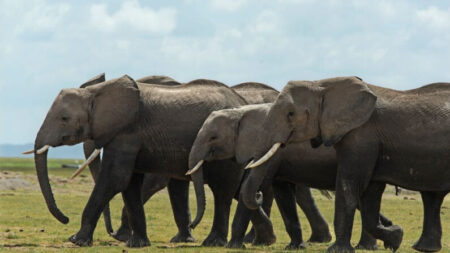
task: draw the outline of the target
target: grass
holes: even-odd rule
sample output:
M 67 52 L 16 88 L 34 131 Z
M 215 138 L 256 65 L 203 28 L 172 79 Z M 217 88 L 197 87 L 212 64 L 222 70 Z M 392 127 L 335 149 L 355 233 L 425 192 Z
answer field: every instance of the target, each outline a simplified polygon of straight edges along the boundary
M 0 190 L 0 251 L 15 252 L 167 252 L 238 252 L 243 250 L 232 250 L 224 248 L 212 248 L 198 247 L 201 242 L 208 234 L 212 224 L 213 206 L 211 192 L 207 191 L 207 210 L 201 223 L 193 233 L 198 242 L 194 243 L 170 244 L 169 240 L 177 231 L 166 190 L 160 191 L 145 205 L 148 234 L 153 246 L 142 249 L 134 249 L 126 248 L 124 244 L 116 241 L 105 232 L 103 219 L 100 219 L 94 234 L 94 246 L 87 248 L 80 248 L 68 242 L 67 238 L 78 231 L 80 224 L 82 211 L 88 199 L 93 183 L 87 172 L 83 172 L 82 176 L 72 181 L 66 179 L 73 173 L 73 169 L 61 169 L 61 163 L 76 163 L 72 160 L 49 160 L 49 172 L 57 203 L 60 209 L 72 220 L 65 226 L 52 217 L 47 208 L 38 187 L 34 171 L 34 164 L 32 159 L 11 158 L 0 158 L 0 181 L 12 178 L 22 178 L 30 182 L 31 187 L 19 188 L 12 190 Z M 419 238 L 422 227 L 422 204 L 418 193 L 394 196 L 391 188 L 383 197 L 382 212 L 397 224 L 403 227 L 405 232 L 402 245 L 398 252 L 413 252 L 411 245 Z M 289 240 L 277 208 L 273 207 L 272 219 L 277 237 L 277 242 L 273 245 L 266 247 L 254 247 L 248 244 L 246 252 L 284 252 L 284 247 L 288 244 Z M 450 200 L 448 196 L 441 211 L 443 231 L 443 248 L 441 252 L 450 252 Z M 332 201 L 326 199 L 315 191 L 316 201 L 322 213 L 329 222 L 331 231 L 334 210 Z M 113 224 L 116 229 L 119 223 L 122 200 L 118 194 L 111 203 Z M 359 214 L 357 214 L 354 223 L 352 243 L 356 244 L 359 238 L 361 228 Z M 331 243 L 323 244 L 308 244 L 306 249 L 301 252 L 323 252 Z M 302 224 L 304 240 L 308 239 L 310 234 L 309 225 L 303 213 L 299 211 Z M 195 196 L 191 190 L 190 200 L 193 214 L 195 214 Z M 376 252 L 387 252 L 379 241 L 380 249 Z M 234 200 L 231 214 L 237 206 Z

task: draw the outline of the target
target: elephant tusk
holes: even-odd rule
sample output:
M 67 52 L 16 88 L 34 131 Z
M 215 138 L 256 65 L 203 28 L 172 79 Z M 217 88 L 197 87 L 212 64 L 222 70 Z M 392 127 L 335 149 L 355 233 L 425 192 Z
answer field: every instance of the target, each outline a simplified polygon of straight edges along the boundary
M 195 166 L 193 169 L 187 171 L 185 175 L 190 175 L 197 171 L 202 165 L 204 162 L 204 160 L 200 160 Z
M 70 179 L 72 180 L 73 179 L 81 173 L 100 153 L 101 151 L 101 149 L 95 149 L 91 155 L 89 157 L 77 170 L 71 177 Z
M 26 155 L 27 154 L 32 154 L 36 151 L 33 149 L 31 150 L 30 150 L 22 152 L 22 154 Z
M 276 142 L 267 153 L 257 161 L 248 166 L 249 168 L 253 168 L 257 167 L 261 165 L 267 161 L 274 155 L 281 145 L 281 143 L 280 142 Z
M 250 166 L 254 164 L 252 163 L 256 162 L 252 159 L 247 165 L 244 169 L 245 170 L 250 169 Z
M 50 145 L 44 145 L 44 146 L 36 151 L 36 154 L 41 154 L 47 151 L 50 147 Z

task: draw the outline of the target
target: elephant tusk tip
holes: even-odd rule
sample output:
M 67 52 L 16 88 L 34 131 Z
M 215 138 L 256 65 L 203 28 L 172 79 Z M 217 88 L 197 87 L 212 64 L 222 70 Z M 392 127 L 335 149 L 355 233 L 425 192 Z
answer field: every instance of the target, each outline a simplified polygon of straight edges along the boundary
M 244 169 L 245 170 L 253 168 L 252 165 L 254 164 L 254 160 L 251 160 Z
M 36 151 L 33 149 L 31 150 L 30 150 L 22 152 L 23 155 L 32 154 Z

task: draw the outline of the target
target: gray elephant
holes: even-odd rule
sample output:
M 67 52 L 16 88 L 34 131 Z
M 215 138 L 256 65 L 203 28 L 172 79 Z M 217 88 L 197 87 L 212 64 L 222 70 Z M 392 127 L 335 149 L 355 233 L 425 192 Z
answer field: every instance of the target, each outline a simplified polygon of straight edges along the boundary
M 146 173 L 143 181 L 141 194 L 144 204 L 157 192 L 167 187 L 176 224 L 178 228 L 178 233 L 169 242 L 191 242 L 195 241 L 193 236 L 189 227 L 190 222 L 190 212 L 188 206 L 186 186 L 189 184 L 184 180 L 172 179 L 167 175 L 162 174 L 150 173 Z M 105 226 L 107 231 L 111 236 L 120 241 L 126 242 L 129 238 L 131 234 L 131 229 L 128 220 L 126 208 L 122 209 L 121 224 L 117 231 L 114 231 L 111 223 L 109 203 L 103 211 L 103 215 L 105 222 Z M 165 85 L 180 85 L 182 84 L 167 76 L 157 75 L 151 75 L 136 80 L 136 82 L 141 83 Z M 85 88 L 88 86 L 103 82 L 105 81 L 105 74 L 103 73 L 81 84 L 80 88 Z M 90 170 L 94 180 L 100 169 L 100 158 L 96 157 L 89 165 Z M 93 141 L 89 140 L 83 143 L 84 152 L 87 159 L 95 150 L 95 145 Z
M 245 105 L 246 101 L 234 91 L 219 82 L 208 80 L 196 80 L 186 84 L 173 86 L 142 84 L 126 76 L 82 88 L 62 90 L 53 103 L 37 135 L 35 142 L 35 163 L 40 186 L 50 212 L 62 223 L 68 223 L 68 218 L 57 208 L 49 182 L 46 165 L 48 148 L 64 145 L 71 145 L 90 140 L 94 141 L 96 150 L 91 158 L 99 153 L 99 149 L 104 148 L 101 166 L 94 189 L 83 212 L 80 231 L 71 237 L 70 241 L 78 245 L 91 245 L 93 233 L 98 219 L 103 209 L 114 195 L 121 192 L 127 209 L 130 225 L 133 232 L 126 245 L 133 247 L 142 247 L 150 244 L 146 231 L 144 211 L 142 204 L 141 187 L 144 173 L 166 174 L 170 177 L 188 182 L 189 177 L 185 176 L 187 168 L 189 151 L 197 133 L 209 113 L 215 110 Z M 212 231 L 205 241 L 223 245 L 226 241 L 229 211 L 230 203 L 240 183 L 233 177 L 242 178 L 242 170 L 234 161 L 227 162 L 213 163 L 206 165 L 205 181 L 209 184 L 215 198 L 215 213 Z
M 379 226 L 377 220 L 382 195 L 386 183 L 397 185 L 403 188 L 420 191 L 424 205 L 424 221 L 422 235 L 412 248 L 421 251 L 440 251 L 442 231 L 440 219 L 440 209 L 443 199 L 450 189 L 450 106 L 450 83 L 436 83 L 406 91 L 398 91 L 368 84 L 356 77 L 340 77 L 314 81 L 292 81 L 287 84 L 269 111 L 263 123 L 263 130 L 255 146 L 257 150 L 254 155 L 255 159 L 263 158 L 250 167 L 263 166 L 277 150 L 281 146 L 309 141 L 315 146 L 322 144 L 335 147 L 338 164 L 336 175 L 335 225 L 336 241 L 328 250 L 332 252 L 354 252 L 350 240 L 355 210 L 359 202 L 364 227 L 373 237 L 383 240 L 386 246 L 395 250 L 400 246 L 403 233 L 399 226 Z M 255 197 L 268 169 L 264 167 L 252 170 L 241 190 L 247 207 L 254 208 L 258 206 L 258 201 Z M 319 173 L 314 171 L 306 171 L 305 176 Z
M 294 193 L 297 193 L 297 202 L 305 213 L 312 227 L 312 234 L 309 241 L 317 241 L 317 238 L 326 238 L 331 239 L 328 229 L 328 225 L 316 207 L 310 191 L 305 185 L 328 190 L 334 190 L 335 186 L 336 167 L 336 155 L 334 149 L 322 147 L 314 150 L 306 143 L 288 145 L 279 155 L 277 161 L 271 161 L 269 170 L 266 174 L 266 178 L 274 178 L 273 187 L 278 206 L 291 241 L 287 248 L 297 248 L 304 247 L 300 225 L 295 206 Z M 261 124 L 269 111 L 271 104 L 261 104 L 259 105 L 248 105 L 233 109 L 226 109 L 212 112 L 202 126 L 192 147 L 190 155 L 190 164 L 195 164 L 202 160 L 211 161 L 234 158 L 239 163 L 245 165 L 252 159 L 254 144 L 258 138 L 258 134 L 261 130 Z M 376 240 L 363 231 L 357 248 L 368 249 L 376 249 Z M 233 235 L 229 243 L 238 248 L 242 242 Z M 392 223 L 381 214 L 380 219 L 385 226 Z M 313 170 L 317 172 L 313 175 L 302 175 L 307 170 Z M 248 220 L 240 221 L 248 224 Z M 292 184 L 296 185 L 295 191 Z

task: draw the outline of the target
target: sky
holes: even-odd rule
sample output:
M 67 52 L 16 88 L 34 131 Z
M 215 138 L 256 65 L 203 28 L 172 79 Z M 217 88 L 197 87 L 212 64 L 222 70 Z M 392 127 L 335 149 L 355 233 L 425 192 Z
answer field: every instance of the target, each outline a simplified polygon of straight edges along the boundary
M 105 72 L 107 80 L 127 74 L 136 79 L 149 75 L 167 75 L 181 82 L 202 78 L 214 79 L 230 85 L 248 81 L 264 82 L 280 90 L 290 80 L 315 80 L 336 76 L 357 75 L 369 83 L 401 90 L 419 87 L 429 83 L 450 80 L 450 1 L 421 1 L 395 0 L 391 1 L 335 0 L 245 0 L 115 1 L 0 0 L 0 143 L 21 144 L 32 142 L 52 102 L 61 89 L 75 87 L 96 75 Z

